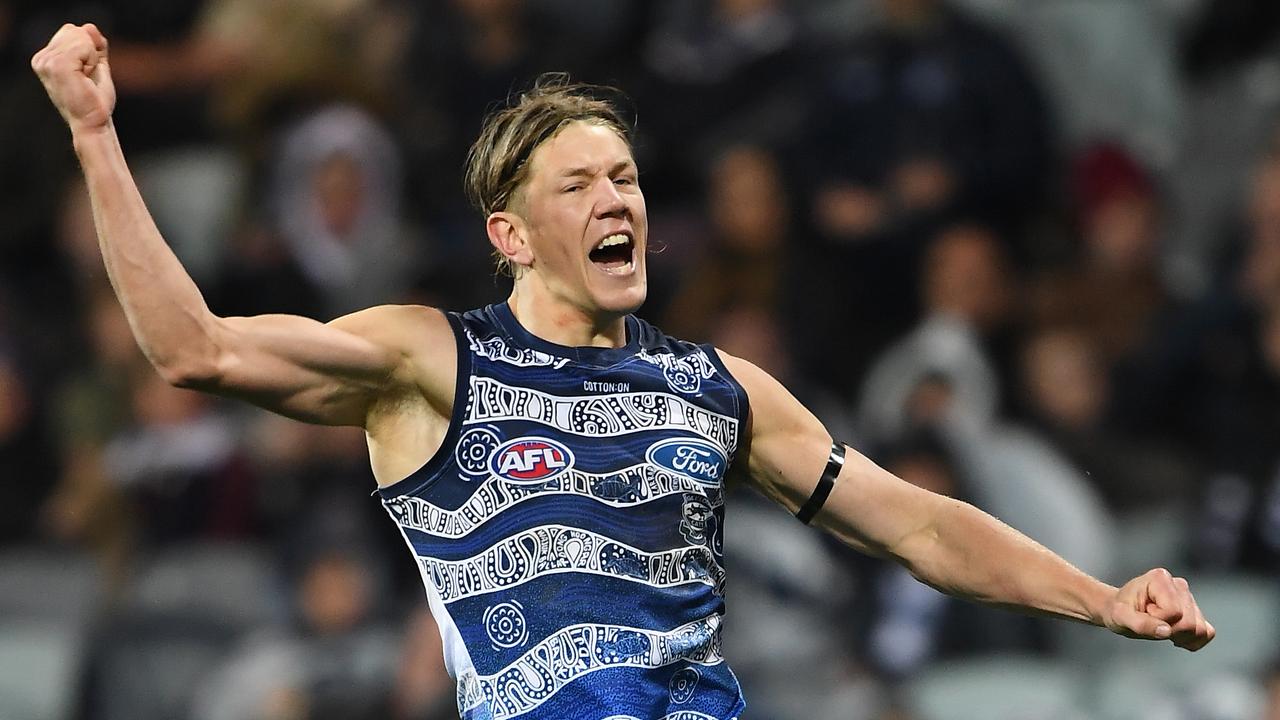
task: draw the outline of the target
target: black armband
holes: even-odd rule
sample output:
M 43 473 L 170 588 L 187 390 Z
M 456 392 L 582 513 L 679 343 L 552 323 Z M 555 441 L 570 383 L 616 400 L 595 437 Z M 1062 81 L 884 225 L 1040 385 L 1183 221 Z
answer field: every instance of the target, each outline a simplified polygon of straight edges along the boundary
M 833 441 L 827 464 L 812 495 L 795 514 L 796 518 L 807 525 L 826 502 L 835 484 L 837 478 L 845 462 L 845 447 L 843 443 Z

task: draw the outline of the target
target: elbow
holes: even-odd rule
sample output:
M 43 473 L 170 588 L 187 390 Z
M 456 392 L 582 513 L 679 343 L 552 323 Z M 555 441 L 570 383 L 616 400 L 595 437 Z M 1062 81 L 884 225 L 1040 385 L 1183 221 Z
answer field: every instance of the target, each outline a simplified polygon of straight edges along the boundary
M 216 389 L 224 374 L 225 360 L 223 348 L 225 344 L 217 333 L 217 326 L 207 326 L 202 334 L 190 337 L 182 344 L 166 348 L 166 352 L 157 352 L 158 348 L 152 348 L 147 354 L 153 366 L 163 380 L 173 387 L 209 391 Z
M 216 368 L 216 363 L 203 361 L 196 359 L 177 359 L 163 362 L 154 362 L 153 365 L 163 380 L 173 387 L 197 390 L 209 390 L 217 386 L 219 375 Z

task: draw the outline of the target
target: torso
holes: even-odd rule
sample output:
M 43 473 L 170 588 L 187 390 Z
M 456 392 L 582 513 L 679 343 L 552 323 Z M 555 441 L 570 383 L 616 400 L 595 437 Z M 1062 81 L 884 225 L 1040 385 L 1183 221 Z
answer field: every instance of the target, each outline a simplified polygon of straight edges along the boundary
M 457 683 L 463 718 L 667 718 L 683 720 L 727 720 L 742 710 L 740 691 L 718 650 L 724 587 L 722 536 L 724 478 L 745 429 L 746 396 L 710 348 L 672 340 L 636 318 L 627 318 L 628 342 L 623 348 L 567 348 L 542 341 L 522 329 L 504 304 L 449 318 L 459 340 L 454 407 L 449 415 L 420 406 L 387 404 L 388 418 L 370 437 L 388 477 L 405 477 L 379 491 L 418 561 L 431 606 L 445 641 L 446 662 Z M 430 446 L 441 448 L 421 467 L 400 472 L 400 465 L 422 460 Z

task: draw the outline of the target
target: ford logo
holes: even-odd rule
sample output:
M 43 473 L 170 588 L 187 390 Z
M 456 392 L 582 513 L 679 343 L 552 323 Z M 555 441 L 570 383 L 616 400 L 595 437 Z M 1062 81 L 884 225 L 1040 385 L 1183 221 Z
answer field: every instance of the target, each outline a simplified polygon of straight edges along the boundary
M 522 437 L 507 442 L 496 448 L 489 458 L 489 469 L 495 475 L 514 482 L 529 483 L 543 482 L 562 474 L 573 466 L 574 456 L 566 446 L 554 440 L 538 437 Z
M 650 447 L 645 457 L 651 463 L 706 484 L 715 484 L 723 477 L 727 464 L 727 459 L 718 447 L 706 441 L 696 439 L 676 438 L 659 442 Z

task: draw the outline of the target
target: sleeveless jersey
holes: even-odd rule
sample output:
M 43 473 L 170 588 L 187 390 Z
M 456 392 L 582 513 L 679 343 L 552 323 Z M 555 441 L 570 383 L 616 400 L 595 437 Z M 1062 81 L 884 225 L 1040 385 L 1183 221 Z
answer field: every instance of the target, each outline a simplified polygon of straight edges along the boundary
M 447 669 L 456 682 L 462 720 L 731 720 L 745 707 L 738 682 L 722 658 L 720 641 L 725 577 L 722 549 L 724 478 L 745 429 L 747 397 L 711 347 L 674 340 L 633 315 L 626 318 L 627 344 L 621 348 L 566 347 L 546 342 L 524 330 L 505 303 L 448 317 L 458 341 L 458 382 L 450 426 L 440 451 L 413 475 L 381 490 L 384 506 L 400 528 L 419 565 L 430 606 L 442 634 Z

